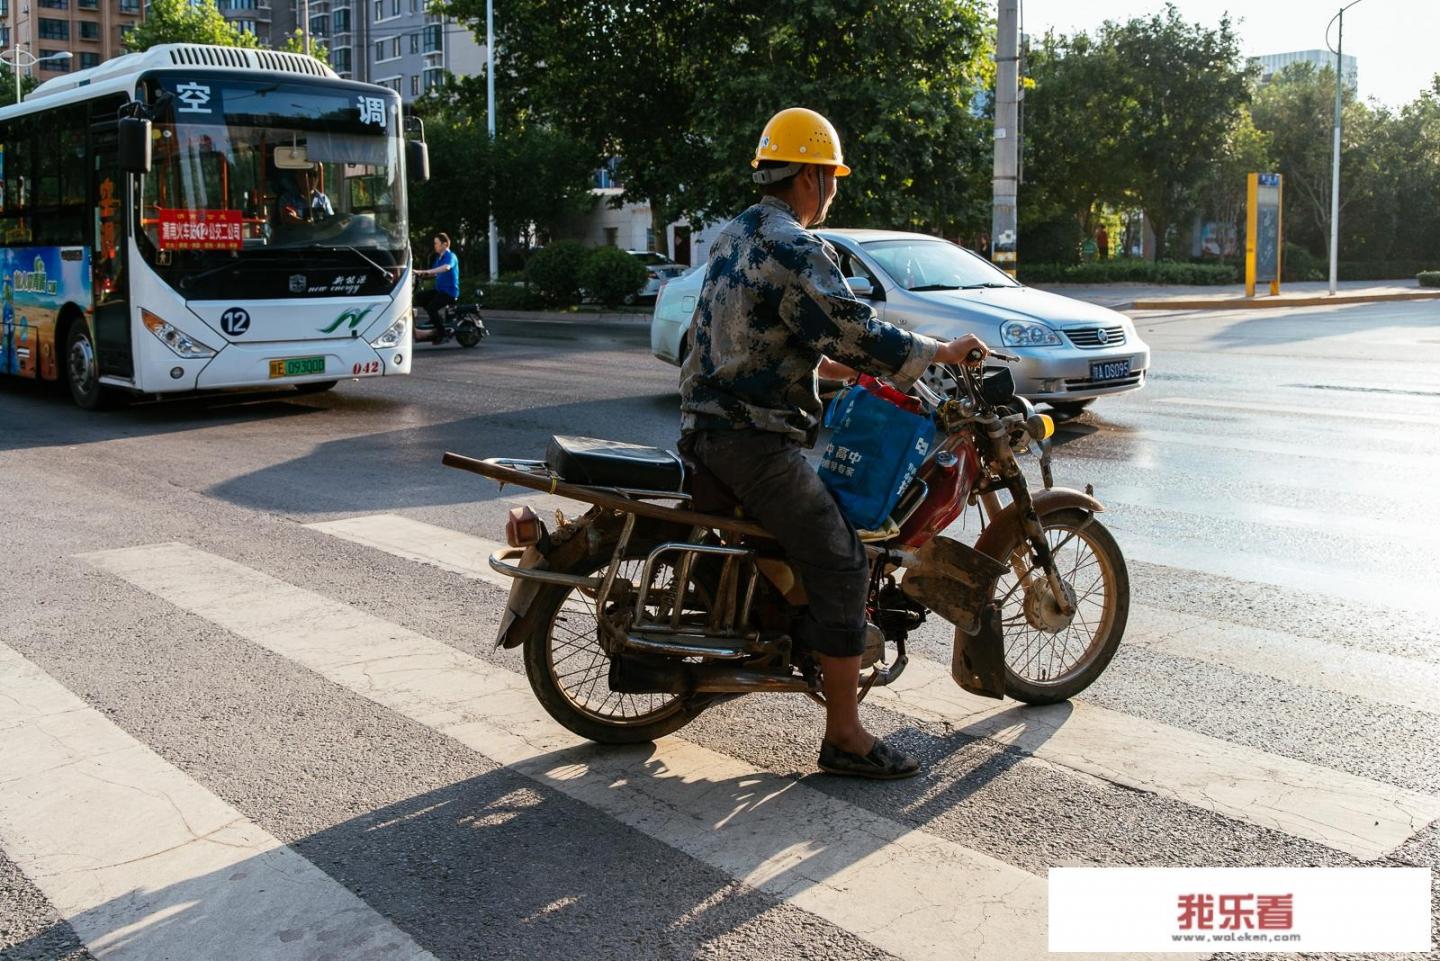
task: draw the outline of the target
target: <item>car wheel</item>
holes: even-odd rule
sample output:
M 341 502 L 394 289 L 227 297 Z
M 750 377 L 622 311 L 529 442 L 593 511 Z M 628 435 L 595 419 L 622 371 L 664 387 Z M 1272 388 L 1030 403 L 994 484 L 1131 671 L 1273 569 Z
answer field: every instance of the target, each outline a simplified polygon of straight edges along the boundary
M 1094 398 L 1082 400 L 1062 402 L 1050 402 L 1049 406 L 1056 412 L 1066 416 L 1073 417 L 1079 416 L 1094 402 Z

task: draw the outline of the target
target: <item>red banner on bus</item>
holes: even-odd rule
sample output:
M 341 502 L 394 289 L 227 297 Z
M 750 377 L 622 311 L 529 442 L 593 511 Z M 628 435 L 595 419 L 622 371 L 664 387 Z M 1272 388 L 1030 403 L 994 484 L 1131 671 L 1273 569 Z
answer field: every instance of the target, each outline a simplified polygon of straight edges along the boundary
M 238 250 L 242 248 L 243 240 L 242 211 L 236 210 L 191 210 L 162 208 L 159 212 L 158 247 L 162 250 Z

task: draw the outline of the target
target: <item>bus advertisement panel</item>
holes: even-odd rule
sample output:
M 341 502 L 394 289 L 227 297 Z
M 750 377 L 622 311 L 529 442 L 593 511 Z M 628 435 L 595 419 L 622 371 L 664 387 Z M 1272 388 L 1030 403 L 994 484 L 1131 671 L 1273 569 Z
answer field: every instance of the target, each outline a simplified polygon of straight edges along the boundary
M 91 276 L 88 250 L 83 247 L 13 247 L 0 249 L 0 341 L 0 373 L 50 380 L 56 379 L 59 353 L 55 338 L 60 310 L 65 303 L 91 304 Z

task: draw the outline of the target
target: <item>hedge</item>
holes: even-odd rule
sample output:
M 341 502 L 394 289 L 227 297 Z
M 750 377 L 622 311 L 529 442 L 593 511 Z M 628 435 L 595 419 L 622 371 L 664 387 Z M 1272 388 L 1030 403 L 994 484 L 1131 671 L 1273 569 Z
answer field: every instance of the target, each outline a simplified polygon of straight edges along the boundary
M 1420 271 L 1417 275 L 1420 286 L 1425 287 L 1433 287 L 1440 288 L 1440 270 Z
M 645 286 L 648 273 L 646 267 L 634 256 L 616 247 L 602 246 L 590 251 L 581 266 L 579 276 L 580 286 L 588 297 L 599 301 L 604 305 L 613 307 L 634 296 Z
M 480 284 L 475 289 L 475 296 L 482 309 L 505 310 L 541 310 L 545 305 L 543 298 L 535 288 L 522 285 L 506 283 Z
M 1081 283 L 1086 284 L 1141 283 L 1181 285 L 1219 285 L 1239 283 L 1240 274 L 1233 265 L 1188 263 L 1167 261 L 1153 262 L 1135 258 L 1118 258 L 1070 265 L 1056 264 L 1021 264 L 1018 271 L 1019 279 L 1026 283 Z
M 579 300 L 580 273 L 588 252 L 584 245 L 576 241 L 557 241 L 537 250 L 526 264 L 527 279 L 533 284 L 546 304 L 552 306 L 571 306 Z

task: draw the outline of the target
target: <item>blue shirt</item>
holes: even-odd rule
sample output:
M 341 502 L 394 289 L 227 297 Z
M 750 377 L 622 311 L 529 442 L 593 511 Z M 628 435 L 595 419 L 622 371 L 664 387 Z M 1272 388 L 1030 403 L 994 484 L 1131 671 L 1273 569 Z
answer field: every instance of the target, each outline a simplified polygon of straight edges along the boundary
M 436 268 L 448 264 L 450 269 L 436 276 L 434 281 L 436 292 L 448 294 L 458 300 L 459 296 L 459 266 L 458 259 L 452 250 L 447 250 L 435 257 L 432 268 Z

